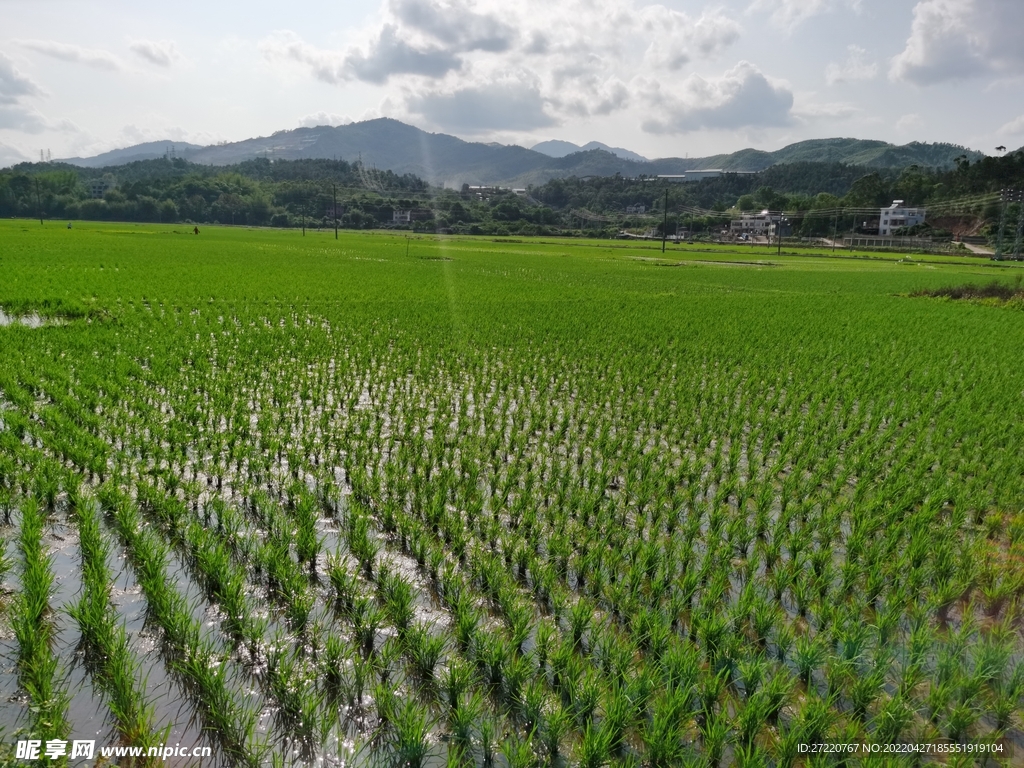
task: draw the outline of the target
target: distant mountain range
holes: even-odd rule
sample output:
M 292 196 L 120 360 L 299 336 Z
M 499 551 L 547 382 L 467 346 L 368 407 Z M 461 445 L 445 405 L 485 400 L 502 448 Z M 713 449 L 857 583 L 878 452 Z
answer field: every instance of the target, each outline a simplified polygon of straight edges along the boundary
M 531 149 L 555 158 L 561 158 L 574 153 L 590 151 L 596 149 L 603 150 L 624 159 L 639 162 L 648 162 L 648 158 L 624 148 L 611 147 L 601 142 L 593 141 L 581 146 L 562 140 L 551 140 L 535 144 Z
M 951 167 L 957 157 L 964 156 L 973 161 L 985 155 L 953 144 L 912 143 L 899 146 L 880 141 L 839 138 L 802 141 L 773 152 L 752 149 L 700 158 L 665 158 L 648 160 L 635 153 L 595 142 L 579 147 L 569 142 L 548 141 L 529 149 L 519 146 L 468 142 L 450 135 L 429 133 L 387 117 L 335 127 L 324 126 L 276 132 L 271 136 L 203 147 L 182 142 L 160 141 L 141 144 L 87 158 L 71 158 L 65 161 L 82 167 L 99 168 L 173 154 L 199 164 L 227 165 L 259 157 L 273 159 L 336 158 L 402 174 L 411 173 L 434 184 L 457 187 L 464 183 L 523 187 L 556 178 L 590 176 L 679 174 L 689 170 L 720 168 L 729 171 L 759 171 L 775 164 L 801 162 L 834 162 L 878 168 L 904 167 L 914 164 L 930 167 Z

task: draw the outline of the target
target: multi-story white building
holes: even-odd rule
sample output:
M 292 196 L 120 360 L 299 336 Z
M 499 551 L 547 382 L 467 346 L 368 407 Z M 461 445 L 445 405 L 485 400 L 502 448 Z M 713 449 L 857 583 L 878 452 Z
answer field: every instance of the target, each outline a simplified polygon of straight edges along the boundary
M 777 216 L 773 217 L 768 211 L 763 211 L 758 214 L 742 214 L 740 219 L 733 220 L 730 225 L 730 229 L 733 234 L 738 234 L 742 233 L 758 235 L 767 235 L 774 232 L 774 226 Z
M 892 235 L 894 230 L 912 227 L 925 221 L 926 209 L 903 207 L 904 200 L 894 200 L 891 206 L 880 209 L 879 235 L 884 236 Z

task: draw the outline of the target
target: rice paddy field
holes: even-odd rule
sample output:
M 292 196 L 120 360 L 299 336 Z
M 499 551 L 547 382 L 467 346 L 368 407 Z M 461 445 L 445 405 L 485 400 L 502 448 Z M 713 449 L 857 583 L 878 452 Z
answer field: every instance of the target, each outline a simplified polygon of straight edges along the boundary
M 915 290 L 1017 277 L 1024 269 L 961 258 L 842 257 L 751 248 L 646 247 L 594 241 L 451 239 L 204 227 L 198 237 L 172 227 L 3 221 L 0 227 L 0 526 L 4 596 L 0 610 L 0 750 L 12 764 L 16 740 L 93 739 L 103 745 L 209 745 L 213 757 L 149 763 L 221 766 L 557 766 L 1024 765 L 1024 312 L 1011 306 L 910 296 Z M 857 752 L 820 751 L 833 744 L 861 744 Z

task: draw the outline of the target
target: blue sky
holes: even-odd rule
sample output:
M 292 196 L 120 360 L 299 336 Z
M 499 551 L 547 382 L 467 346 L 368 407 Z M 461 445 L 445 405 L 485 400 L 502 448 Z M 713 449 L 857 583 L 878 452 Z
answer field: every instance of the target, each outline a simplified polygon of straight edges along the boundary
M 0 0 L 0 166 L 50 149 L 54 157 L 85 155 L 160 138 L 201 143 L 238 140 L 304 125 L 333 124 L 384 116 L 474 140 L 531 145 L 541 140 L 602 141 L 650 156 L 698 156 L 750 146 L 770 150 L 801 139 L 846 136 L 892 141 L 948 141 L 992 153 L 997 145 L 1024 145 L 1024 4 L 1019 0 L 756 0 L 719 3 L 610 0 L 539 1 L 427 0 L 213 3 L 68 2 L 63 0 Z

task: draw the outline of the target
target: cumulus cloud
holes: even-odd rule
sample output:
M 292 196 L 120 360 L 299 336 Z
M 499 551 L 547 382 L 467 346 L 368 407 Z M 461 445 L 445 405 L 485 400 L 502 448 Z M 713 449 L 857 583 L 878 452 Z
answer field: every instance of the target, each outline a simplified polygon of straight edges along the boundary
M 43 89 L 18 70 L 12 59 L 0 52 L 0 129 L 10 129 L 31 132 L 39 132 L 46 127 L 45 118 L 36 111 L 23 103 L 24 98 L 43 95 Z
M 742 61 L 718 78 L 707 79 L 694 73 L 684 80 L 678 92 L 668 92 L 658 83 L 649 81 L 643 85 L 647 98 L 660 114 L 644 122 L 641 127 L 647 132 L 661 134 L 685 133 L 703 129 L 735 129 L 753 127 L 785 126 L 792 122 L 793 94 L 786 86 L 773 84 L 752 64 Z
M 129 46 L 130 50 L 138 56 L 152 64 L 162 67 L 169 67 L 181 58 L 175 43 L 170 41 L 135 40 Z
M 27 156 L 15 148 L 0 142 L 0 168 L 4 168 L 28 160 Z
M 1024 135 L 1024 113 L 1016 118 L 1001 126 L 998 132 L 1001 135 L 1010 135 L 1008 136 Z
M 284 59 L 306 66 L 317 79 L 330 84 L 338 84 L 348 79 L 344 69 L 344 57 L 337 52 L 322 50 L 303 41 L 296 33 L 289 31 L 279 31 L 261 41 L 258 46 L 264 57 L 270 61 Z
M 856 45 L 849 45 L 847 49 L 848 53 L 846 60 L 842 63 L 830 62 L 825 69 L 825 81 L 830 85 L 855 81 L 871 80 L 878 75 L 878 66 L 876 62 L 869 61 L 866 50 Z
M 432 124 L 440 128 L 470 134 L 477 134 L 495 130 L 514 131 L 527 131 L 552 125 L 556 122 L 545 110 L 544 100 L 536 85 L 522 82 L 507 81 L 498 83 L 460 88 L 450 92 L 434 91 L 407 99 L 407 108 L 414 113 L 421 115 Z
M 896 128 L 901 131 L 915 130 L 920 127 L 923 123 L 921 116 L 916 113 L 909 113 L 900 117 L 896 122 Z
M 405 25 L 431 36 L 438 41 L 460 51 L 479 50 L 493 52 L 501 52 L 510 49 L 517 36 L 515 29 L 492 13 L 478 13 L 463 2 L 437 2 L 433 0 L 392 0 L 392 14 Z
M 354 52 L 345 57 L 344 68 L 358 79 L 373 83 L 385 83 L 392 75 L 409 74 L 437 78 L 461 66 L 461 60 L 448 50 L 435 46 L 416 48 L 401 38 L 395 25 L 385 25 L 367 52 Z
M 113 71 L 123 69 L 123 65 L 119 58 L 106 50 L 85 48 L 81 46 L 48 40 L 30 40 L 17 41 L 21 46 L 50 57 L 67 62 L 85 65 L 94 68 Z
M 322 111 L 299 118 L 298 124 L 302 127 L 309 127 L 328 126 L 335 127 L 349 124 L 353 122 L 350 117 Z
M 805 120 L 849 118 L 859 111 L 854 105 L 842 102 L 830 102 L 828 103 L 803 103 L 793 107 L 792 116 Z
M 1024 73 L 1024 47 L 1021 43 L 1020 31 L 1024 26 L 1024 4 L 1017 0 L 920 0 L 914 8 L 911 32 L 904 48 L 891 62 L 890 77 L 894 80 L 908 81 L 920 85 L 928 85 L 992 73 Z
M 414 47 L 400 37 L 395 26 L 386 24 L 367 50 L 351 49 L 347 52 L 324 50 L 305 42 L 293 32 L 279 32 L 261 42 L 259 46 L 265 58 L 271 60 L 283 58 L 306 66 L 318 80 L 331 84 L 338 84 L 356 79 L 381 85 L 394 75 L 407 74 L 438 78 L 461 65 L 461 59 L 439 46 Z
M 768 10 L 771 14 L 772 21 L 776 26 L 788 29 L 792 29 L 809 19 L 827 11 L 837 4 L 834 0 L 754 0 L 749 7 L 750 11 L 763 10 Z M 850 4 L 856 6 L 858 0 L 852 0 Z
M 8 105 L 17 103 L 22 97 L 42 95 L 42 89 L 27 76 L 23 74 L 16 68 L 13 59 L 0 52 L 0 105 Z
M 695 58 L 712 59 L 740 37 L 740 26 L 735 20 L 719 12 L 705 13 L 695 20 L 686 14 L 658 5 L 645 7 L 641 12 L 644 33 L 651 41 L 645 53 L 645 63 L 649 66 L 674 71 L 678 70 Z

